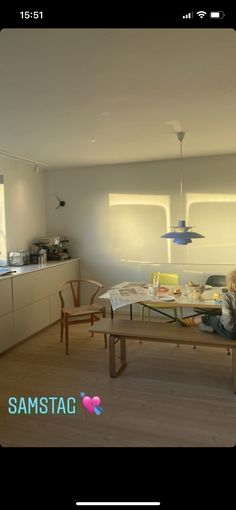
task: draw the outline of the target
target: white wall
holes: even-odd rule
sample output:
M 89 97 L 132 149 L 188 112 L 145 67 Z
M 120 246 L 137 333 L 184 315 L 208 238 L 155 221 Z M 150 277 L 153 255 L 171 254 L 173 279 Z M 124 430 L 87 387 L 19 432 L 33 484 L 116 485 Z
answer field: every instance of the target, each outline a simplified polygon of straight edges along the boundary
M 5 202 L 6 235 L 7 245 L 7 252 L 20 249 L 28 249 L 30 244 L 35 237 L 45 235 L 46 231 L 45 189 L 45 179 L 44 170 L 40 169 L 39 174 L 34 174 L 34 165 L 0 155 L 0 175 L 3 175 L 4 180 Z
M 187 215 L 186 197 L 194 202 L 189 209 L 189 221 L 193 220 L 197 231 L 206 235 L 205 239 L 193 241 L 192 246 L 176 246 L 160 238 L 160 234 L 165 232 L 170 224 L 175 224 L 180 217 L 180 173 L 179 160 L 170 160 L 83 168 L 50 170 L 46 171 L 46 187 L 48 232 L 52 234 L 67 234 L 71 241 L 72 255 L 81 257 L 81 275 L 99 279 L 107 287 L 123 280 L 136 281 L 149 279 L 150 272 L 156 269 L 165 272 L 178 271 L 183 282 L 189 279 L 204 281 L 206 274 L 223 274 L 236 265 L 236 229 L 234 225 L 236 216 L 236 155 L 219 156 L 183 159 L 183 178 L 185 202 L 184 207 Z M 124 205 L 109 206 L 109 194 L 117 194 L 132 195 Z M 169 200 L 169 207 L 155 205 L 149 199 L 153 196 L 157 201 L 164 196 Z M 55 193 L 66 202 L 66 207 L 55 210 L 56 204 Z M 146 195 L 147 201 L 145 205 L 140 203 Z M 138 196 L 135 203 L 134 195 Z
M 4 189 L 3 176 L 0 175 L 0 261 L 3 260 L 3 261 L 7 259 L 6 248 L 6 238 L 5 217 L 5 198 Z

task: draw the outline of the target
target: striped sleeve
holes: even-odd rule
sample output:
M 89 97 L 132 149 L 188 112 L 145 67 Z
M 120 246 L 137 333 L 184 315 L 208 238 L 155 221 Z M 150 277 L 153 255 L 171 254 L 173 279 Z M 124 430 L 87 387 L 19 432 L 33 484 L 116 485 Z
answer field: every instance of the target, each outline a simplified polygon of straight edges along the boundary
M 222 311 L 221 322 L 226 330 L 229 331 L 229 332 L 234 330 L 234 321 L 232 312 L 231 307 L 231 301 L 228 295 L 227 294 L 223 294 L 222 297 Z

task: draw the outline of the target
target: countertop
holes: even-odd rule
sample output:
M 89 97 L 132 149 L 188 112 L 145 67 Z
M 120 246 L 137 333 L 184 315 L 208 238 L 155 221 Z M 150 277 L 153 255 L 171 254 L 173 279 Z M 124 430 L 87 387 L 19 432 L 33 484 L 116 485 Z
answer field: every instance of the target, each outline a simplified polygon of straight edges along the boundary
M 71 259 L 64 261 L 49 261 L 45 263 L 41 264 L 32 264 L 21 266 L 1 266 L 1 269 L 3 269 L 11 271 L 16 271 L 13 273 L 8 275 L 2 276 L 0 276 L 0 281 L 6 279 L 15 277 L 41 270 L 43 270 L 47 269 L 74 261 L 79 260 L 79 258 L 71 258 Z

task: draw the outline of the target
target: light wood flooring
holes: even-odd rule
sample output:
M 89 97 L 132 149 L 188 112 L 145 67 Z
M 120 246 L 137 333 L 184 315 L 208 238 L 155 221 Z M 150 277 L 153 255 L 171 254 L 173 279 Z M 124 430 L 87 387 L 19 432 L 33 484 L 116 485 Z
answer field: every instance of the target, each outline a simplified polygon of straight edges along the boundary
M 103 335 L 95 335 L 91 339 L 87 324 L 70 327 L 70 356 L 65 356 L 65 346 L 59 342 L 59 324 L 57 323 L 11 350 L 0 356 L 0 443 L 6 446 L 70 446 L 135 447 L 139 446 L 154 447 L 212 447 L 232 446 L 236 444 L 236 395 L 232 393 L 231 378 L 231 357 L 222 349 L 199 348 L 195 351 L 192 347 L 150 343 L 128 342 L 127 354 L 128 365 L 125 371 L 116 379 L 110 379 L 108 372 L 108 350 L 104 349 Z M 90 415 L 81 405 L 78 415 L 9 415 L 8 410 L 8 397 L 13 396 L 79 396 L 81 391 L 91 396 L 97 395 L 101 397 L 104 411 L 100 416 Z

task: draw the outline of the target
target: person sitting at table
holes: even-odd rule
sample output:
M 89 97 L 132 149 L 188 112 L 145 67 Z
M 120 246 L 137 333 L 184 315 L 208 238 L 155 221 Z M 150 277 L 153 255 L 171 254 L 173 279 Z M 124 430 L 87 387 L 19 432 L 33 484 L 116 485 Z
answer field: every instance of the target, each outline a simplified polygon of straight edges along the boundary
M 236 339 L 236 270 L 231 272 L 226 276 L 227 292 L 222 294 L 222 315 L 209 315 L 207 314 L 199 316 L 191 317 L 184 319 L 177 319 L 177 324 L 184 326 L 198 326 L 201 331 L 208 332 L 216 332 L 223 337 L 229 339 Z

